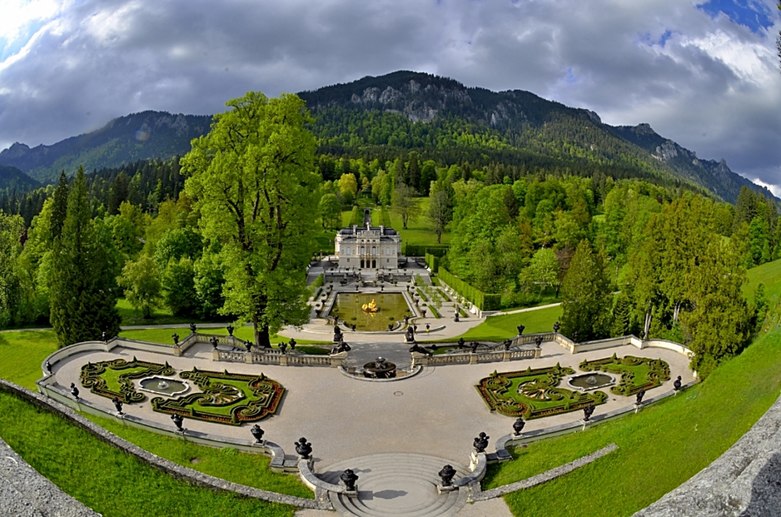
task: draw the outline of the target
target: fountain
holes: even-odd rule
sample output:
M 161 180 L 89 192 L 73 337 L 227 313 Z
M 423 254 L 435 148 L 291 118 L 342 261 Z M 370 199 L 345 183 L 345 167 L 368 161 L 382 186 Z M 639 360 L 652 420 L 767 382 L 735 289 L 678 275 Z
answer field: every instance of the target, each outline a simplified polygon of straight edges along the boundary
M 175 379 L 171 379 L 157 376 L 153 376 L 139 380 L 140 389 L 146 391 L 160 395 L 171 397 L 174 397 L 186 393 L 189 389 L 189 385 L 182 381 Z
M 375 361 L 369 362 L 364 365 L 364 377 L 379 379 L 390 379 L 396 377 L 396 364 L 388 361 L 382 357 L 378 357 Z
M 372 298 L 372 300 L 368 303 L 362 304 L 361 308 L 363 312 L 370 313 L 375 313 L 379 311 L 379 308 L 376 303 L 374 298 Z
M 568 381 L 569 386 L 581 391 L 589 391 L 611 386 L 615 383 L 615 379 L 609 375 L 601 373 L 588 373 L 570 377 Z
M 405 316 L 410 318 L 413 314 L 402 293 L 353 293 L 341 292 L 336 295 L 335 301 L 328 315 L 350 326 L 355 325 L 357 331 L 387 331 L 389 326 L 404 320 Z

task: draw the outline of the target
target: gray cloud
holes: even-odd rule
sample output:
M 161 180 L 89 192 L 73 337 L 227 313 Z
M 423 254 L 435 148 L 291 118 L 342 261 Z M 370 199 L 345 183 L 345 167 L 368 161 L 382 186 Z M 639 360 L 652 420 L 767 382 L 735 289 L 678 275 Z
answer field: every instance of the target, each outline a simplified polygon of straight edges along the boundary
M 0 63 L 0 147 L 17 140 L 30 144 L 49 143 L 99 127 L 113 117 L 147 109 L 202 114 L 222 111 L 225 101 L 256 88 L 272 96 L 404 69 L 427 71 L 495 90 L 524 89 L 569 105 L 593 109 L 610 124 L 650 123 L 658 132 L 697 152 L 701 158 L 726 159 L 732 168 L 770 184 L 781 184 L 781 116 L 781 76 L 773 47 L 779 25 L 754 32 L 721 16 L 712 18 L 693 3 L 676 0 L 619 1 L 465 0 L 418 1 L 412 0 L 285 2 L 169 0 L 165 2 L 87 0 L 64 5 L 61 14 L 41 27 L 23 56 Z M 762 0 L 771 10 L 775 1 Z

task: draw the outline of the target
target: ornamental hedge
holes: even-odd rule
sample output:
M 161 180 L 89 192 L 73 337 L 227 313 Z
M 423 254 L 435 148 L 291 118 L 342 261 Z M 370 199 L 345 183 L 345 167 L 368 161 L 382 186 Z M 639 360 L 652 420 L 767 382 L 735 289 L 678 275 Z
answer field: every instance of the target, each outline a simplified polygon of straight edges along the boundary
M 448 270 L 443 267 L 439 267 L 438 274 L 441 280 L 447 284 L 465 298 L 471 302 L 480 309 L 486 311 L 499 309 L 501 306 L 501 295 L 493 293 L 486 293 L 476 288 L 452 274 Z
M 614 394 L 630 396 L 640 392 L 658 387 L 670 379 L 670 368 L 668 363 L 661 359 L 643 358 L 629 355 L 619 358 L 614 353 L 612 357 L 589 361 L 585 360 L 579 364 L 579 368 L 584 371 L 599 371 L 621 375 L 619 383 L 610 389 Z
M 255 422 L 275 413 L 278 409 L 285 391 L 284 387 L 276 381 L 261 375 L 249 375 L 233 373 L 227 371 L 221 372 L 194 369 L 180 373 L 180 377 L 191 380 L 203 391 L 169 399 L 159 397 L 153 398 L 151 402 L 153 410 L 173 415 L 178 414 L 183 417 L 230 425 L 240 425 L 246 422 Z
M 574 370 L 557 364 L 553 367 L 515 371 L 500 373 L 495 372 L 488 377 L 481 379 L 476 387 L 490 409 L 506 416 L 515 417 L 521 416 L 527 419 L 540 418 L 580 410 L 586 407 L 602 404 L 607 401 L 607 394 L 601 391 L 581 392 L 558 387 L 563 377 L 574 374 Z
M 136 390 L 132 380 L 158 375 L 163 376 L 175 375 L 175 371 L 166 361 L 165 365 L 137 360 L 135 357 L 129 362 L 123 359 L 118 359 L 86 364 L 81 368 L 80 381 L 83 387 L 89 388 L 92 393 L 112 399 L 116 397 L 126 403 L 136 403 L 145 400 L 146 396 Z M 118 381 L 119 385 L 117 390 L 114 386 L 110 386 L 106 378 L 110 371 L 126 372 L 119 374 Z

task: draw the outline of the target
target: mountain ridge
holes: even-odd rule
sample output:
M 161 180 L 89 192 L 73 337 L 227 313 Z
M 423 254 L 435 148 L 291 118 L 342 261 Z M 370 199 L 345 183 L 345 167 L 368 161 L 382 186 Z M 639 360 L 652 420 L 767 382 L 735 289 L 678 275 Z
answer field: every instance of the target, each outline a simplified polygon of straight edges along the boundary
M 321 143 L 321 152 L 346 156 L 400 153 L 418 150 L 446 162 L 453 156 L 468 161 L 486 159 L 514 172 L 550 168 L 584 174 L 603 169 L 615 177 L 635 177 L 689 186 L 734 203 L 741 187 L 746 186 L 773 199 L 770 191 L 731 171 L 725 162 L 697 158 L 695 153 L 658 134 L 646 123 L 630 126 L 611 126 L 602 122 L 598 114 L 586 109 L 569 107 L 522 90 L 493 91 L 483 88 L 466 86 L 456 80 L 425 73 L 402 70 L 379 76 L 367 76 L 348 83 L 337 84 L 299 93 L 315 117 L 314 130 Z M 62 169 L 71 174 L 80 164 L 89 170 L 122 165 L 143 159 L 166 158 L 188 152 L 191 139 L 208 131 L 211 117 L 152 111 L 146 111 L 112 119 L 100 130 L 68 138 L 49 146 L 41 145 L 31 148 L 19 142 L 0 152 L 0 164 L 15 167 L 38 181 L 53 181 Z

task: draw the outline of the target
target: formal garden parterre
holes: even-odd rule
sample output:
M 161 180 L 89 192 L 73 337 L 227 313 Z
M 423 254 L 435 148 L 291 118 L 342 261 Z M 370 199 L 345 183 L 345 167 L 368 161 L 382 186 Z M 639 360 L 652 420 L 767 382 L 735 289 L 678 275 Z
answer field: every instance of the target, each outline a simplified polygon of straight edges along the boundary
M 179 372 L 179 378 L 192 381 L 201 391 L 175 397 L 153 397 L 150 404 L 154 411 L 210 422 L 233 425 L 259 421 L 278 411 L 286 389 L 278 382 L 262 374 L 254 375 L 203 370 L 194 367 L 189 371 Z M 95 394 L 129 404 L 143 402 L 147 396 L 138 390 L 134 382 L 149 379 L 166 379 L 160 376 L 175 376 L 176 370 L 167 363 L 161 364 L 139 360 L 134 357 L 132 361 L 121 359 L 97 362 L 89 362 L 82 367 L 80 378 L 81 384 Z

